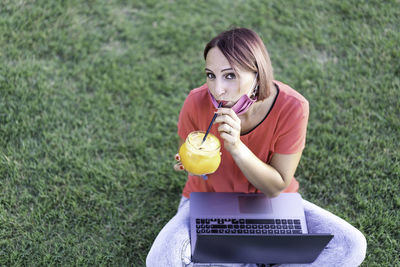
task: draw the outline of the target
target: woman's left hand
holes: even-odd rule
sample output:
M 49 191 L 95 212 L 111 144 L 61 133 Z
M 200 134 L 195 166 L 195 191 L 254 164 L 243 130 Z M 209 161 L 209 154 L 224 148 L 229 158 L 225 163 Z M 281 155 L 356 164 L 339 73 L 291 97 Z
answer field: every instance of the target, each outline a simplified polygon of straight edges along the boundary
M 218 115 L 215 120 L 215 123 L 219 123 L 218 131 L 219 131 L 221 137 L 224 141 L 224 148 L 230 152 L 231 154 L 235 153 L 235 150 L 238 149 L 241 142 L 240 138 L 241 128 L 241 120 L 234 111 L 230 108 L 219 108 L 216 113 Z

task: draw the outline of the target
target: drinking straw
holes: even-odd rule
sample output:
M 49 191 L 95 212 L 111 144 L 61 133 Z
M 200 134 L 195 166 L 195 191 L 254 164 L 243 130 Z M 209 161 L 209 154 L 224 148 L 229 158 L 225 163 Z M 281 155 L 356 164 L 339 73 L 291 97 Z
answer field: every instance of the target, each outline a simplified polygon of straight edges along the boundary
M 206 132 L 201 144 L 203 144 L 206 139 L 209 132 L 217 116 L 217 114 L 215 113 L 212 119 Z M 222 102 L 220 102 L 218 106 L 219 109 L 222 105 Z

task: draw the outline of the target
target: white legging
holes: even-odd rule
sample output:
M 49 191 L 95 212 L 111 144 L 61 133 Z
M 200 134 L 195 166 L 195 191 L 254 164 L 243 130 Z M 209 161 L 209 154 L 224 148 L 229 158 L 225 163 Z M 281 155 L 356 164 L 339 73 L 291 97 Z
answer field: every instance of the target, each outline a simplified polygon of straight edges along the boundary
M 287 267 L 291 266 L 296 267 L 306 266 L 331 267 L 329 266 L 354 267 L 359 266 L 365 258 L 367 244 L 364 235 L 357 229 L 342 219 L 310 202 L 303 200 L 308 228 L 309 233 L 331 233 L 335 236 L 314 262 L 310 264 L 282 264 L 278 266 Z M 182 196 L 179 206 L 177 214 L 165 225 L 156 238 L 146 259 L 146 265 L 149 267 L 182 267 L 196 266 L 247 267 L 254 267 L 258 265 L 254 264 L 213 264 L 195 263 L 191 262 L 189 212 L 190 200 Z

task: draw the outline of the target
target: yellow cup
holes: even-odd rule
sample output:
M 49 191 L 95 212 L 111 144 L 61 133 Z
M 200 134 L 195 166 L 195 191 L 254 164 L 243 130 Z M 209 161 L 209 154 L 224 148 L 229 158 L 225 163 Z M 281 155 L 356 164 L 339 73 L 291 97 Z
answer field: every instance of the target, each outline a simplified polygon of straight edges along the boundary
M 209 174 L 215 172 L 218 168 L 221 161 L 220 150 L 220 142 L 217 137 L 209 133 L 206 139 L 202 144 L 203 137 L 204 139 L 205 132 L 201 131 L 194 131 L 189 134 L 186 139 L 184 144 L 180 147 L 179 152 L 181 162 L 186 170 L 190 173 L 197 175 Z

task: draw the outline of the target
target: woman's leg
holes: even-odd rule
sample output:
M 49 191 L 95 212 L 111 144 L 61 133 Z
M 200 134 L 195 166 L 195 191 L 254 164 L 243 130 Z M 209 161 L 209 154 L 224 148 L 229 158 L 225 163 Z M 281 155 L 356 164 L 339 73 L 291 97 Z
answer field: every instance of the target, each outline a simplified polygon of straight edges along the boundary
M 289 264 L 279 265 L 283 267 L 295 266 L 297 267 L 304 266 L 328 266 L 355 267 L 361 264 L 365 257 L 367 244 L 364 235 L 357 229 L 342 219 L 331 213 L 303 199 L 303 201 L 309 233 L 330 233 L 334 235 L 333 239 L 328 244 L 326 248 L 321 253 L 317 259 L 311 264 Z
M 156 238 L 146 258 L 146 267 L 169 266 L 174 266 L 179 267 L 184 266 L 185 259 L 182 259 L 182 250 L 189 240 L 189 200 L 185 198 L 182 198 L 176 215 L 165 225 Z
M 198 267 L 202 266 L 229 267 L 250 267 L 257 266 L 254 264 L 210 264 L 192 263 L 191 260 L 190 232 L 189 227 L 190 223 L 189 216 L 189 199 L 182 197 L 177 214 L 165 225 L 156 238 L 147 256 L 146 263 L 146 267 L 190 267 L 194 266 Z

